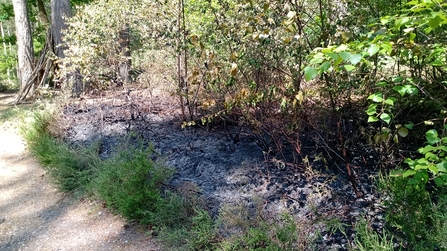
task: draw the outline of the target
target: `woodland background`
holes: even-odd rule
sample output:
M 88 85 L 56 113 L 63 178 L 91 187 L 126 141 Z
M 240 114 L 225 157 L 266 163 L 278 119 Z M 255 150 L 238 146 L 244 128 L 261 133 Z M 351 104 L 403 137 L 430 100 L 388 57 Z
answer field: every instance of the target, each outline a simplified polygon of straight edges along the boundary
M 353 164 L 355 158 L 363 159 L 366 167 L 376 171 L 382 182 L 382 190 L 387 199 L 387 231 L 377 241 L 397 239 L 404 249 L 427 250 L 445 250 L 447 246 L 441 237 L 447 233 L 446 218 L 447 150 L 446 117 L 447 3 L 437 0 L 389 0 L 385 1 L 265 0 L 256 1 L 210 0 L 145 0 L 49 1 L 1 0 L 0 11 L 3 51 L 0 63 L 0 88 L 5 91 L 18 90 L 16 103 L 54 95 L 64 97 L 64 101 L 117 89 L 159 88 L 175 96 L 180 104 L 183 127 L 225 124 L 248 128 L 263 152 L 285 163 L 302 164 L 304 160 L 302 142 L 311 140 L 342 168 L 359 198 L 366 194 L 359 190 Z M 237 142 L 239 134 L 235 133 L 230 136 Z M 374 163 L 368 166 L 371 157 Z

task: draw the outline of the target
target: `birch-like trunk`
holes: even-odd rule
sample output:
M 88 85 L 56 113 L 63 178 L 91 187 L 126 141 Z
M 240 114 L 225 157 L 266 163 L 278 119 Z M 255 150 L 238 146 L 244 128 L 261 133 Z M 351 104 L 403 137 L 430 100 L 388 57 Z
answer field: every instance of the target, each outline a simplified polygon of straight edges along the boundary
M 15 19 L 16 35 L 17 39 L 18 53 L 18 79 L 21 89 L 25 88 L 32 75 L 33 69 L 34 54 L 33 47 L 31 29 L 26 0 L 12 0 L 13 4 Z

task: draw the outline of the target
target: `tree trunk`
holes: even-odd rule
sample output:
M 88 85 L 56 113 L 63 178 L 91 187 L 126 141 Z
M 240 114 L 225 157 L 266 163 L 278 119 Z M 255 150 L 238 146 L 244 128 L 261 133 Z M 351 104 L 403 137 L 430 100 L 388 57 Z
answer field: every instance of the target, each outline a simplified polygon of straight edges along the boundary
M 130 29 L 129 24 L 124 24 L 119 34 L 120 44 L 120 50 L 121 56 L 125 57 L 126 59 L 122 62 L 120 63 L 119 68 L 119 76 L 121 80 L 122 81 L 126 83 L 130 82 L 130 74 L 129 74 L 131 67 L 131 62 L 130 41 Z
M 28 13 L 27 4 L 26 0 L 13 0 L 13 5 L 15 17 L 15 22 L 16 32 L 18 51 L 18 79 L 21 89 L 25 88 L 32 75 L 33 71 L 33 65 L 34 55 L 30 23 Z
M 53 45 L 55 50 L 55 54 L 60 58 L 65 58 L 64 51 L 66 47 L 63 44 L 63 36 L 62 31 L 68 27 L 65 21 L 65 17 L 71 17 L 72 15 L 71 5 L 69 0 L 51 0 L 51 29 L 53 41 Z
M 46 10 L 42 0 L 37 0 L 36 4 L 38 9 L 38 17 L 41 22 L 46 25 L 47 24 L 49 24 L 49 22 Z
M 57 57 L 61 59 L 65 58 L 65 49 L 67 48 L 64 44 L 64 37 L 62 32 L 68 27 L 65 19 L 72 16 L 72 12 L 70 0 L 51 0 L 51 31 L 53 43 L 54 52 Z M 83 86 L 83 82 L 76 72 L 74 72 L 64 77 L 66 82 L 72 84 L 72 91 L 75 96 L 80 95 L 84 89 Z M 54 66 L 56 70 L 61 67 L 58 65 L 61 63 L 56 61 Z

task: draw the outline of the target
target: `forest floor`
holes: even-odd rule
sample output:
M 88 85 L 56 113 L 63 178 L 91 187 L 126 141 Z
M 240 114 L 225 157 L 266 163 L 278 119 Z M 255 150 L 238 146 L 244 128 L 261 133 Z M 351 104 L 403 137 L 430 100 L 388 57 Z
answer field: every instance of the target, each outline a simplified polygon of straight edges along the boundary
M 359 217 L 365 217 L 374 229 L 380 232 L 384 224 L 381 196 L 375 187 L 376 170 L 372 166 L 373 156 L 363 149 L 353 153 L 356 179 L 363 197 L 357 196 L 344 170 L 333 161 L 321 154 L 321 147 L 317 146 L 311 135 L 303 133 L 303 163 L 294 164 L 278 160 L 261 149 L 249 129 L 235 125 L 195 126 L 182 129 L 181 111 L 179 106 L 169 94 L 147 89 L 142 90 L 105 92 L 100 95 L 84 97 L 65 104 L 58 119 L 58 136 L 76 146 L 87 146 L 100 143 L 100 158 L 107 158 L 120 149 L 125 142 L 152 144 L 159 158 L 176 171 L 168 185 L 186 196 L 193 194 L 200 196 L 204 206 L 214 219 L 222 209 L 244 207 L 261 209 L 264 218 L 274 219 L 285 213 L 292 215 L 305 237 L 313 238 L 319 250 L 346 250 L 352 245 L 355 235 L 354 226 Z M 17 123 L 11 120 L 1 125 L 0 166 L 0 250 L 161 250 L 144 227 L 130 224 L 102 207 L 101 203 L 62 194 L 55 190 L 45 172 L 28 153 L 22 138 L 18 135 Z M 8 99 L 0 97 L 3 110 Z
M 97 202 L 79 198 L 58 192 L 51 182 L 47 174 L 27 150 L 25 142 L 19 133 L 19 119 L 15 117 L 9 117 L 6 121 L 0 120 L 0 250 L 4 251 L 15 250 L 114 250 L 161 250 L 155 239 L 139 226 L 127 223 L 124 219 L 112 213 Z M 16 108 L 11 105 L 14 98 L 13 94 L 0 94 L 0 114 L 2 119 L 9 116 Z

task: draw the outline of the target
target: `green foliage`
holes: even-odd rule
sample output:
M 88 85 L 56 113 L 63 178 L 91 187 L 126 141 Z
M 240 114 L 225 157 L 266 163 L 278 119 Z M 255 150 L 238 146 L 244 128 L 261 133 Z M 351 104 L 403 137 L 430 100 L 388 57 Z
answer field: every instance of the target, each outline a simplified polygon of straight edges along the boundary
M 407 170 L 397 170 L 392 172 L 390 176 L 397 177 L 403 177 L 405 178 L 410 177 L 409 184 L 418 187 L 425 187 L 425 186 L 429 180 L 429 173 L 433 178 L 437 186 L 443 186 L 447 185 L 447 136 L 441 137 L 435 129 L 430 129 L 426 134 L 427 145 L 418 149 L 418 152 L 424 156 L 418 159 L 407 158 L 405 161 L 411 169 Z M 447 130 L 447 125 L 444 126 Z
M 151 222 L 146 217 L 152 212 L 156 210 L 158 205 L 162 199 L 160 188 L 161 182 L 166 181 L 170 176 L 171 172 L 160 165 L 153 162 L 149 159 L 152 152 L 151 148 L 146 149 L 141 146 L 139 147 L 131 147 L 125 151 L 121 151 L 115 156 L 104 161 L 96 171 L 96 176 L 92 181 L 92 189 L 97 196 L 103 199 L 108 206 L 120 212 L 124 217 L 145 222 Z
M 65 53 L 67 57 L 63 61 L 63 67 L 59 73 L 59 77 L 63 77 L 73 72 L 77 72 L 83 77 L 83 81 L 95 88 L 107 88 L 109 83 L 109 79 L 113 77 L 117 77 L 120 65 L 129 61 L 130 59 L 126 54 L 128 50 L 137 51 L 156 33 L 152 28 L 154 27 L 149 20 L 154 17 L 152 12 L 155 8 L 155 3 L 137 0 L 131 1 L 116 0 L 112 1 L 101 0 L 87 4 L 79 5 L 76 11 L 76 15 L 68 20 L 68 29 L 65 34 L 67 50 Z M 130 32 L 130 48 L 123 47 L 123 42 L 120 34 L 125 29 Z
M 11 19 L 13 17 L 14 17 L 13 5 L 12 4 L 0 3 L 0 22 L 2 22 Z
M 214 222 L 211 218 L 208 212 L 202 209 L 198 209 L 200 210 L 196 210 L 196 215 L 192 219 L 192 223 L 193 225 L 190 234 L 191 238 L 188 240 L 190 249 L 193 250 L 206 250 L 211 248 L 214 241 L 217 236 L 217 228 Z
M 385 229 L 383 235 L 376 232 L 371 228 L 366 220 L 362 218 L 355 226 L 356 236 L 354 240 L 354 244 L 355 246 L 354 250 L 365 251 L 373 250 L 388 251 L 392 251 L 396 250 L 394 247 L 393 238 Z
M 76 189 L 84 189 L 89 183 L 93 175 L 92 167 L 100 161 L 97 155 L 94 147 L 86 149 L 75 149 L 53 137 L 48 127 L 52 119 L 51 113 L 35 113 L 33 121 L 29 126 L 21 128 L 27 141 L 31 152 L 45 168 L 49 173 L 54 182 L 58 188 L 65 192 L 72 191 Z
M 385 178 L 381 180 L 380 185 L 384 192 L 390 196 L 386 201 L 386 223 L 394 237 L 408 250 L 434 250 L 438 249 L 443 250 L 447 248 L 447 244 L 445 240 L 445 235 L 447 231 L 447 221 L 446 192 L 445 187 L 441 189 L 436 189 L 429 193 L 424 187 L 419 187 L 408 185 L 408 180 L 401 177 L 395 178 Z

